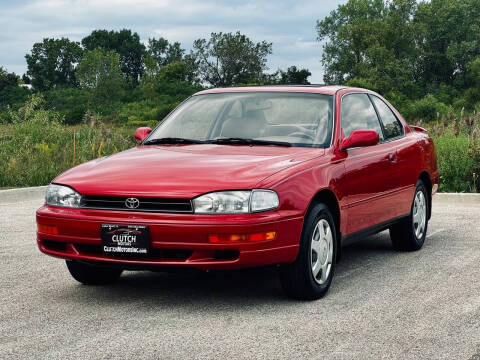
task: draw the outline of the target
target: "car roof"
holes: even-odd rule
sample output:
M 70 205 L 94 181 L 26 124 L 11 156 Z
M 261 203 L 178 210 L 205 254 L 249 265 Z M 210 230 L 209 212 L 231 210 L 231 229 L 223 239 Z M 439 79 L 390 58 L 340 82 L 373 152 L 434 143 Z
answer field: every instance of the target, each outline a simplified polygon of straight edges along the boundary
M 345 86 L 331 85 L 298 85 L 263 85 L 261 86 L 230 87 L 224 88 L 214 88 L 201 91 L 194 95 L 212 94 L 217 93 L 242 92 L 300 92 L 315 93 L 333 95 L 339 90 L 349 88 Z

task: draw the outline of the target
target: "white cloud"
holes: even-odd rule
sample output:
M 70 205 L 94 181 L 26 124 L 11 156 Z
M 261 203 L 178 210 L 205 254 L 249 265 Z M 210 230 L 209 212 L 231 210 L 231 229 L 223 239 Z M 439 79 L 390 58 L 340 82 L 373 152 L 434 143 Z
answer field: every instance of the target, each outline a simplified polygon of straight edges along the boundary
M 269 67 L 274 70 L 292 65 L 308 68 L 312 73 L 311 82 L 322 82 L 322 68 L 320 62 L 322 47 L 316 40 L 315 24 L 317 19 L 322 18 L 346 0 L 323 1 L 287 0 L 276 1 L 232 0 L 205 0 L 201 1 L 189 0 L 82 0 L 32 0 L 28 1 L 1 1 L 0 7 L 0 65 L 21 74 L 26 71 L 25 54 L 30 51 L 33 43 L 40 41 L 45 37 L 66 37 L 78 41 L 95 29 L 118 29 L 127 28 L 139 33 L 142 41 L 146 42 L 148 38 L 162 36 L 170 40 L 181 42 L 183 47 L 189 49 L 194 39 L 208 36 L 212 32 L 227 32 L 239 30 L 255 41 L 265 40 L 273 43 L 273 54 L 269 59 Z

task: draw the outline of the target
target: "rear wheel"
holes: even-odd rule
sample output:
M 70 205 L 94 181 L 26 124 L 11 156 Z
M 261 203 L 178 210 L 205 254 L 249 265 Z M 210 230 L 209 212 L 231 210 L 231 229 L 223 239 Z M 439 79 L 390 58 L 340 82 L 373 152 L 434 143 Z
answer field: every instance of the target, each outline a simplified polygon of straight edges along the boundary
M 428 218 L 429 200 L 426 187 L 422 181 L 418 180 L 412 205 L 410 215 L 405 219 L 394 225 L 390 229 L 390 235 L 393 247 L 398 250 L 409 251 L 415 251 L 421 249 L 424 243 L 426 236 L 428 224 Z
M 334 221 L 330 211 L 325 204 L 317 204 L 305 219 L 304 228 L 301 235 L 299 252 L 296 260 L 294 263 L 282 266 L 280 270 L 280 278 L 283 288 L 287 295 L 295 299 L 312 300 L 323 297 L 329 289 L 334 273 L 336 254 L 336 229 Z
M 76 261 L 66 260 L 66 264 L 69 271 L 73 278 L 79 282 L 86 285 L 103 285 L 112 283 L 116 281 L 120 276 L 123 270 L 119 269 L 92 265 Z

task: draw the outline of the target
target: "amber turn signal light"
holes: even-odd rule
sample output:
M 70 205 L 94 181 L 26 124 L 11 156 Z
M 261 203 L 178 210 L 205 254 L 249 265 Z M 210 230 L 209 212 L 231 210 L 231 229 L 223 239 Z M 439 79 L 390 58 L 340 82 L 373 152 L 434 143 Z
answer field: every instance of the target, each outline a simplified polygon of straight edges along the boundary
M 53 235 L 58 235 L 58 228 L 55 226 L 39 224 L 37 224 L 37 231 L 40 232 Z
M 208 235 L 208 239 L 210 243 L 226 243 L 249 242 L 258 242 L 262 241 L 273 240 L 276 235 L 276 231 L 271 231 L 267 232 L 246 234 L 212 234 Z

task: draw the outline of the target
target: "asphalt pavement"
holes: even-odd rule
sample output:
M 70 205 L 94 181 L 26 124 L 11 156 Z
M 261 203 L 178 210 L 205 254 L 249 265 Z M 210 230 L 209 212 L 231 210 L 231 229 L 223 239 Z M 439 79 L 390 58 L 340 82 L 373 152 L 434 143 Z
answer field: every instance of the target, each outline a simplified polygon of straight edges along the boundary
M 404 253 L 392 251 L 387 231 L 345 248 L 329 292 L 325 298 L 312 302 L 297 302 L 284 297 L 274 268 L 204 274 L 196 273 L 171 274 L 147 272 L 125 272 L 116 284 L 103 287 L 82 286 L 71 278 L 63 261 L 40 254 L 35 239 L 35 211 L 43 202 L 40 191 L 28 191 L 25 196 L 11 191 L 0 199 L 0 359 L 272 359 L 474 359 L 480 352 L 480 198 L 449 196 L 434 199 L 433 213 L 425 245 L 420 252 Z

